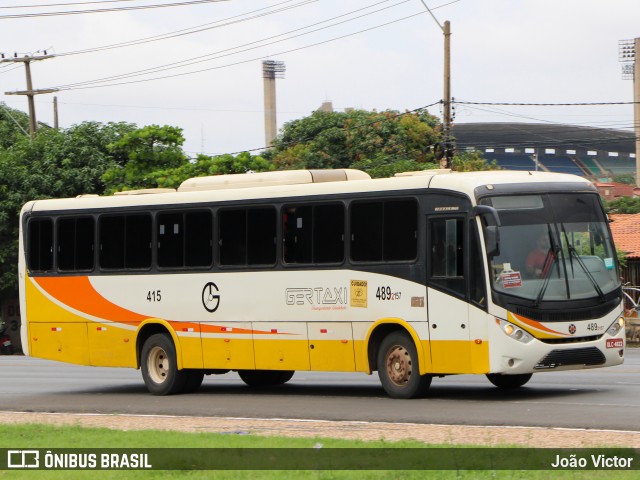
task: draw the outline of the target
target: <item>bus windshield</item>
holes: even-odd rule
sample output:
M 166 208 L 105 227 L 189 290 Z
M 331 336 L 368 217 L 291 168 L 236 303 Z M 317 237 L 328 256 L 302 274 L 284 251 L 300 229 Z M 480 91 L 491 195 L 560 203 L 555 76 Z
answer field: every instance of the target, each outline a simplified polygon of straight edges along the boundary
M 494 291 L 530 300 L 537 307 L 541 302 L 598 298 L 603 302 L 606 295 L 620 286 L 619 276 L 615 249 L 607 227 L 607 220 L 595 194 L 575 193 L 547 194 L 491 197 L 483 200 L 483 204 L 491 206 L 497 210 L 501 221 L 499 254 L 489 259 Z

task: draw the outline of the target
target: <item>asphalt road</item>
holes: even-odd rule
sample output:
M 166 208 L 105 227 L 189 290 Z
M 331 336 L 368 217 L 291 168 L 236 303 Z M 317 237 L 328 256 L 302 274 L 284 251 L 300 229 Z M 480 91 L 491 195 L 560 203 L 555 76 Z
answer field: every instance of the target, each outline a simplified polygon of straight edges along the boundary
M 460 375 L 434 379 L 428 398 L 413 400 L 393 400 L 386 396 L 375 375 L 310 372 L 297 372 L 289 384 L 265 390 L 251 390 L 233 373 L 207 377 L 198 393 L 165 397 L 155 397 L 147 393 L 139 371 L 128 369 L 83 367 L 19 356 L 0 356 L 0 411 L 108 413 L 157 415 L 217 416 L 252 418 L 287 418 L 478 425 L 542 426 L 640 431 L 640 349 L 627 349 L 625 364 L 613 368 L 563 372 L 539 373 L 524 387 L 515 391 L 506 392 L 493 387 L 484 376 Z

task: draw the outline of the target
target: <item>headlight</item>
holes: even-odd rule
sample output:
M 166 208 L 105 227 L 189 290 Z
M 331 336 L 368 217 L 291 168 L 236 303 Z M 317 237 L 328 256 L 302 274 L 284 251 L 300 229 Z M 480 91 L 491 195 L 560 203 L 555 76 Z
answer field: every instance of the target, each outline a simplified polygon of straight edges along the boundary
M 508 336 L 522 343 L 529 343 L 534 337 L 524 330 L 519 327 L 512 324 L 504 320 L 496 318 L 496 322 L 500 327 L 503 332 Z
M 625 322 L 623 317 L 619 317 L 609 328 L 606 333 L 612 336 L 613 336 L 617 335 L 624 326 Z

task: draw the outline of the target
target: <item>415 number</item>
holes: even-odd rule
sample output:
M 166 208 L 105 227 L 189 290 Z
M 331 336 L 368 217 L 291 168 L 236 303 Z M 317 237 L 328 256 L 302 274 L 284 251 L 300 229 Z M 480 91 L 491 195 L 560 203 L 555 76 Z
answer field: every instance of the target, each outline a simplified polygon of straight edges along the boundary
M 160 302 L 162 298 L 161 294 L 161 290 L 156 290 L 154 291 L 148 291 L 147 297 L 146 298 L 148 302 Z

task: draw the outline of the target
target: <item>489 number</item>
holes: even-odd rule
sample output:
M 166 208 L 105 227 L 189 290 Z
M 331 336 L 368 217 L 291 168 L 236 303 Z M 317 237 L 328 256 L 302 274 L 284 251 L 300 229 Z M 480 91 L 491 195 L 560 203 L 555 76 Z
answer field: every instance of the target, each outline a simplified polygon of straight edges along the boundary
M 399 300 L 401 296 L 401 292 L 392 292 L 391 286 L 378 286 L 376 293 L 376 298 L 383 301 L 390 300 Z

